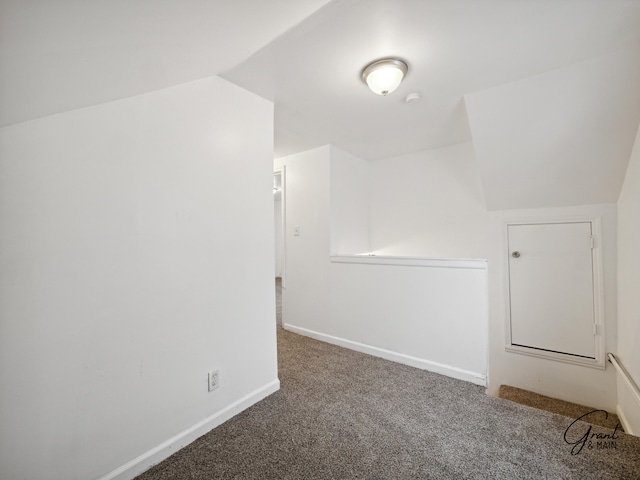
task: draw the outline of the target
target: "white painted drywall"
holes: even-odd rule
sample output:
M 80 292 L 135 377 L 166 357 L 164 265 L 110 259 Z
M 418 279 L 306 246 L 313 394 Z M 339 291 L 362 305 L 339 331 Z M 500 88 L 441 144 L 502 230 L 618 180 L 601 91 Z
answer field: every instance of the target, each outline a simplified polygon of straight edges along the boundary
M 319 148 L 275 160 L 275 168 L 286 166 L 286 277 L 286 286 L 282 294 L 282 309 L 283 323 L 304 321 L 309 328 L 318 329 L 326 322 L 328 306 L 330 230 L 330 159 L 331 147 L 327 145 Z M 297 226 L 301 234 L 293 235 Z
M 529 77 L 629 45 L 637 59 L 640 39 L 640 3 L 635 0 L 566 0 L 554 1 L 456 0 L 367 0 L 363 1 L 335 1 L 224 74 L 226 78 L 277 103 L 276 132 L 276 156 L 288 155 L 328 143 L 336 145 L 364 159 L 378 159 L 468 141 L 471 137 L 462 95 Z M 396 92 L 385 101 L 374 98 L 358 77 L 367 62 L 390 55 L 400 55 L 410 62 L 409 72 Z M 625 78 L 625 72 L 611 70 L 605 80 L 611 84 Z M 407 105 L 403 100 L 410 92 L 422 92 L 421 102 Z M 628 98 L 631 109 L 639 104 Z M 553 120 L 543 116 L 542 122 Z
M 638 129 L 634 148 L 627 168 L 625 180 L 618 201 L 618 348 L 616 354 L 636 384 L 640 386 L 640 295 L 640 220 L 640 129 Z M 618 377 L 618 404 L 631 431 L 636 435 L 640 435 L 640 406 L 622 380 Z
M 616 206 L 612 204 L 556 208 L 489 212 L 485 209 L 472 144 L 462 144 L 373 162 L 369 165 L 371 250 L 381 255 L 488 260 L 488 281 L 482 294 L 488 299 L 488 335 L 463 338 L 459 346 L 472 351 L 489 342 L 489 393 L 496 394 L 500 384 L 507 384 L 563 399 L 613 411 L 616 405 L 616 376 L 610 365 L 604 371 L 505 351 L 508 313 L 506 224 L 508 220 L 555 220 L 571 218 L 601 217 L 603 236 L 597 240 L 604 254 L 604 288 L 606 351 L 614 351 L 616 344 Z M 295 246 L 287 250 L 287 265 L 296 272 L 283 296 L 283 323 L 348 342 L 354 342 L 413 356 L 428 356 L 425 360 L 456 363 L 446 357 L 438 357 L 437 349 L 420 350 L 412 333 L 423 332 L 427 324 L 418 322 L 413 309 L 419 303 L 399 302 L 392 319 L 385 295 L 395 282 L 408 288 L 406 281 L 391 268 L 387 279 L 371 266 L 328 264 L 328 245 L 331 234 L 327 203 L 333 177 L 327 171 L 332 149 L 324 147 L 278 160 L 275 165 L 285 164 L 296 169 L 297 184 L 294 192 L 288 190 L 288 212 L 297 218 L 289 224 L 288 240 Z M 427 298 L 437 291 L 431 309 L 420 304 L 426 318 L 440 318 L 445 310 L 436 308 L 439 299 L 455 296 L 478 306 L 480 283 L 463 293 L 453 287 L 447 293 L 428 288 L 419 293 Z M 418 284 L 448 285 L 445 272 L 430 272 L 430 281 Z M 480 325 L 487 317 L 479 306 L 474 315 L 466 315 L 470 325 Z M 456 332 L 440 331 L 437 339 L 445 345 Z M 294 237 L 292 229 L 294 224 L 301 224 L 301 237 Z M 309 223 L 316 240 L 305 238 Z M 374 275 L 379 281 L 371 282 L 368 275 Z
M 411 260 L 377 257 L 364 257 L 361 263 L 331 263 L 329 315 L 323 330 L 328 335 L 407 356 L 416 360 L 413 365 L 484 385 L 487 369 L 487 279 L 484 261 L 469 269 L 454 263 L 444 266 L 417 259 Z M 407 265 L 393 264 L 393 260 L 399 260 Z
M 3 73 L 0 79 L 0 122 L 2 126 L 83 107 L 94 105 L 204 78 L 224 72 L 246 59 L 327 4 L 331 0 L 279 0 L 261 1 L 188 0 L 161 2 L 155 0 L 70 2 L 66 0 L 43 2 L 30 0 L 18 2 L 0 1 L 0 30 L 2 34 L 0 57 Z
M 345 254 L 364 253 L 370 251 L 369 232 L 369 163 L 334 146 L 330 146 L 330 187 L 331 221 L 330 233 L 331 243 L 330 249 L 333 254 Z
M 330 238 L 349 251 L 365 246 L 368 212 L 367 192 L 369 165 L 333 147 L 325 147 L 278 159 L 275 167 L 286 165 L 287 171 L 287 286 L 283 293 L 283 323 L 286 328 L 328 340 L 334 339 L 351 348 L 356 342 L 371 354 L 384 350 L 395 358 L 410 357 L 416 360 L 415 366 L 438 365 L 443 373 L 457 369 L 466 371 L 467 377 L 477 375 L 483 378 L 486 371 L 487 339 L 486 277 L 484 267 L 479 270 L 450 269 L 430 267 L 349 264 L 329 262 Z M 300 236 L 293 235 L 297 224 L 300 228 Z
M 206 420 L 221 412 L 231 416 L 241 402 L 254 401 L 277 388 L 273 281 L 272 104 L 217 77 L 0 129 L 0 385 L 0 476 L 4 479 L 86 479 L 102 477 L 196 425 L 213 425 Z M 207 392 L 207 370 L 220 369 L 221 388 L 212 393 Z M 174 450 L 185 437 L 159 449 L 155 459 Z
M 614 204 L 563 208 L 487 212 L 482 203 L 482 194 L 472 147 L 469 143 L 371 162 L 371 189 L 377 193 L 371 197 L 371 213 L 372 251 L 384 255 L 403 255 L 442 258 L 488 258 L 489 296 L 489 393 L 495 394 L 500 384 L 507 384 L 563 399 L 614 411 L 616 405 L 615 374 L 609 364 L 606 371 L 505 352 L 505 328 L 508 312 L 505 228 L 507 219 L 555 219 L 579 216 L 602 216 L 604 269 L 606 347 L 609 352 L 616 345 L 616 239 L 616 209 Z
M 482 199 L 482 191 L 475 163 L 473 147 L 469 142 L 448 147 L 420 152 L 371 162 L 371 198 L 370 210 L 371 248 L 378 254 L 427 256 L 434 258 L 487 258 L 485 246 L 489 243 L 490 230 Z
M 541 208 L 616 202 L 620 189 L 640 118 L 640 58 L 635 49 L 618 51 L 493 88 L 464 96 L 487 207 L 491 210 L 523 208 Z

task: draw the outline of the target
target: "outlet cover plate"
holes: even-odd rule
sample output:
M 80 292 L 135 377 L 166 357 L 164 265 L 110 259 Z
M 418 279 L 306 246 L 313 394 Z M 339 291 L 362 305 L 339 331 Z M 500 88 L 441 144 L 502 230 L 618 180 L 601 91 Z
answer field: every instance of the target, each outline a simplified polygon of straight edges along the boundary
M 208 374 L 208 388 L 209 392 L 213 391 L 219 387 L 220 380 L 219 375 L 219 371 L 220 370 L 216 369 L 211 371 Z

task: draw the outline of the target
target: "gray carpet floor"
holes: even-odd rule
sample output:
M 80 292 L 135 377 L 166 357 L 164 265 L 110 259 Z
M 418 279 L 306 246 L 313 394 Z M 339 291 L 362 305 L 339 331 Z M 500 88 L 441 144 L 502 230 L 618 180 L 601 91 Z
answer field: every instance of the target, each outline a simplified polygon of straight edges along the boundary
M 282 278 L 276 276 L 275 281 L 276 303 L 276 323 L 278 326 L 282 326 Z
M 595 438 L 613 434 L 613 430 L 578 422 L 569 431 L 566 438 L 573 443 L 588 433 L 595 434 L 578 454 L 572 455 L 572 446 L 563 438 L 572 419 L 484 394 L 483 388 L 468 383 L 337 347 L 279 329 L 278 340 L 280 390 L 197 440 L 140 476 L 138 480 L 177 479 L 586 479 L 640 479 L 640 438 L 617 432 L 614 439 Z
M 581 418 L 590 423 L 612 429 L 617 428 L 623 431 L 618 416 L 612 412 L 605 412 L 591 407 L 565 401 L 535 393 L 527 390 L 505 385 L 501 385 L 498 392 L 498 397 L 510 400 L 521 404 L 559 414 L 572 419 Z

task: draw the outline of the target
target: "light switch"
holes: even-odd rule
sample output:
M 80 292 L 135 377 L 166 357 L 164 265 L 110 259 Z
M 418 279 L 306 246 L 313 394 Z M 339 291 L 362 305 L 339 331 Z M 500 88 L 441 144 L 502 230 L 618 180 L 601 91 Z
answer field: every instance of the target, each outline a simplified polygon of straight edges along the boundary
M 295 225 L 294 228 L 294 236 L 300 236 L 300 227 L 299 225 Z

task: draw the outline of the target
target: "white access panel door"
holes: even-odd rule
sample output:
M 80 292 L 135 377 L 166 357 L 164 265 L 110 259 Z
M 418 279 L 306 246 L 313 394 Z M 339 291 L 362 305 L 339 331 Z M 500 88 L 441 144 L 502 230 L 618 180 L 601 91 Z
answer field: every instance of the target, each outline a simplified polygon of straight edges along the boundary
M 511 345 L 596 359 L 594 302 L 594 284 L 592 250 L 592 222 L 515 225 L 508 225 Z

